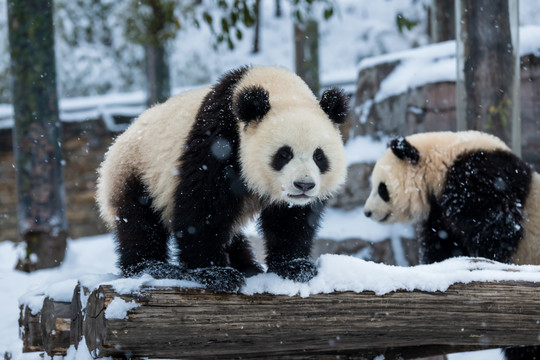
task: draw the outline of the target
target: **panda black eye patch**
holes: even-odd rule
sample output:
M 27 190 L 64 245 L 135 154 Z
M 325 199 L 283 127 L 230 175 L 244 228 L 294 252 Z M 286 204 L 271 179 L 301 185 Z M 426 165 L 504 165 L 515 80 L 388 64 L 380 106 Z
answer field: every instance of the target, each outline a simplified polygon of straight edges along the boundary
M 324 152 L 321 148 L 317 148 L 314 152 L 313 157 L 313 159 L 316 164 L 320 170 L 321 173 L 325 173 L 329 168 L 329 162 Z
M 279 148 L 273 157 L 271 165 L 273 169 L 277 170 L 275 171 L 280 171 L 294 156 L 292 148 L 288 146 L 281 146 L 283 147 Z
M 378 187 L 378 193 L 382 200 L 386 202 L 387 202 L 391 199 L 390 198 L 387 187 L 385 183 L 381 182 Z

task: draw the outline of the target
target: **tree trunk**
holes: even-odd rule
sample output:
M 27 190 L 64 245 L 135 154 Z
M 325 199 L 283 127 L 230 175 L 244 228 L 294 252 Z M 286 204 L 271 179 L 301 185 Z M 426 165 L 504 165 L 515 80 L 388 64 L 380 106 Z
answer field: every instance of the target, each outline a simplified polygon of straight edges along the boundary
M 275 0 L 275 17 L 280 18 L 282 15 L 281 4 L 281 0 Z
M 170 79 L 169 64 L 168 64 L 166 47 L 164 43 L 157 45 L 149 44 L 145 46 L 145 58 L 147 81 L 148 86 L 147 91 L 147 105 L 150 106 L 164 102 L 170 95 Z
M 13 130 L 14 147 L 18 192 L 18 221 L 20 235 L 27 244 L 27 257 L 20 262 L 19 267 L 27 271 L 58 266 L 64 258 L 67 233 L 67 221 L 65 215 L 65 198 L 61 154 L 61 125 L 58 114 L 54 44 L 53 9 L 52 1 L 17 0 L 8 2 L 9 37 L 11 61 L 11 71 L 13 78 L 13 100 L 15 124 Z
M 441 42 L 455 39 L 455 7 L 454 0 L 431 0 L 430 11 L 429 34 L 433 42 Z
M 308 19 L 304 24 L 295 23 L 294 26 L 295 52 L 295 58 L 296 72 L 307 84 L 316 95 L 319 95 L 320 90 L 319 69 L 318 38 L 318 22 L 312 19 Z
M 260 44 L 260 36 L 261 14 L 261 4 L 260 0 L 256 0 L 255 3 L 255 20 L 254 39 L 252 53 L 255 54 L 259 53 L 260 49 L 259 42 Z
M 517 0 L 456 0 L 456 26 L 458 30 L 457 45 L 458 73 L 457 90 L 457 107 L 458 121 L 457 126 L 459 130 L 471 129 L 490 132 L 504 140 L 519 156 L 521 152 L 520 135 L 521 130 L 519 114 L 520 108 L 519 90 L 520 82 Z

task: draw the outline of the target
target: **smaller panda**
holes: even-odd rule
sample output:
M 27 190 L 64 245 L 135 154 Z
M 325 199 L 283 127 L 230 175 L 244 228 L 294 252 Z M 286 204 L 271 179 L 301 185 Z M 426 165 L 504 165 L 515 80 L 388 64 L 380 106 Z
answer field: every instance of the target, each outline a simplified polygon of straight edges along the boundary
M 269 271 L 293 280 L 307 281 L 317 274 L 310 257 L 311 246 L 327 199 L 343 185 L 346 174 L 345 154 L 339 127 L 347 118 L 348 98 L 339 88 L 327 89 L 318 100 L 306 84 L 297 75 L 282 68 L 245 66 L 226 73 L 214 86 L 183 93 L 145 111 L 111 146 L 99 170 L 97 200 L 101 215 L 115 235 L 120 268 L 124 277 L 148 273 L 156 277 L 192 279 L 217 292 L 235 292 L 244 282 L 246 277 L 262 272 L 262 266 L 256 262 L 247 238 L 242 230 L 247 221 L 258 215 L 259 227 L 266 244 L 266 263 Z M 170 237 L 174 238 L 178 251 L 174 256 L 180 265 L 171 264 L 168 243 Z
M 394 139 L 390 142 L 388 150 L 376 163 L 371 176 L 372 190 L 365 204 L 364 210 L 366 216 L 383 223 L 404 222 L 420 224 L 421 258 L 422 263 L 437 262 L 455 256 L 483 257 L 506 263 L 525 264 L 540 264 L 540 176 L 518 157 L 497 137 L 477 131 L 443 132 L 422 133 Z

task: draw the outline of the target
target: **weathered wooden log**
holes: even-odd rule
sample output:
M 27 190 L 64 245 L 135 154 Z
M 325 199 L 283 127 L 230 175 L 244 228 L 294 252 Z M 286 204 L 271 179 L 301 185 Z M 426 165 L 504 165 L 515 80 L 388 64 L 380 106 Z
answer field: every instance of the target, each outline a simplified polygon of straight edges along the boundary
M 19 336 L 23 342 L 23 352 L 29 352 L 42 351 L 43 349 L 42 332 L 40 323 L 41 313 L 38 312 L 37 314 L 33 315 L 31 309 L 26 305 L 20 305 L 19 328 Z
M 81 341 L 83 334 L 83 325 L 84 317 L 86 310 L 83 306 L 81 300 L 81 296 L 85 297 L 89 296 L 90 290 L 79 283 L 75 287 L 70 307 L 71 317 L 70 340 L 70 344 L 72 344 L 77 348 L 80 341 Z
M 71 311 L 70 302 L 60 302 L 48 297 L 44 300 L 41 312 L 41 327 L 43 344 L 43 348 L 49 356 L 58 355 L 65 355 L 70 344 Z
M 248 296 L 205 293 L 200 290 L 171 288 L 144 288 L 137 294 L 119 295 L 109 286 L 101 286 L 90 295 L 83 331 L 88 347 L 96 356 L 120 356 L 174 358 L 183 358 L 281 356 L 298 356 L 332 354 L 373 354 L 372 349 L 392 349 L 389 353 L 399 354 L 401 349 L 414 349 L 420 347 L 437 349 L 442 347 L 440 352 L 459 351 L 460 347 L 474 348 L 540 344 L 540 284 L 527 282 L 492 282 L 486 283 L 454 284 L 445 292 L 398 291 L 379 296 L 370 292 L 358 293 L 348 292 L 312 295 L 307 298 L 260 294 Z M 116 297 L 128 302 L 135 301 L 138 306 L 127 312 L 124 319 L 108 318 L 107 309 Z

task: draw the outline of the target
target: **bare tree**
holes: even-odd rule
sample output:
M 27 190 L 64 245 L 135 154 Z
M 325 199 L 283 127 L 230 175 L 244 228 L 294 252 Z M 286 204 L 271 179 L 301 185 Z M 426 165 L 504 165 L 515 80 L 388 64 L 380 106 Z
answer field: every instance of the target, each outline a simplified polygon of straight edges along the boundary
M 440 42 L 455 39 L 455 7 L 454 0 L 432 0 L 429 9 L 429 30 L 428 32 L 430 37 L 433 42 Z
M 65 253 L 67 232 L 67 222 L 65 214 L 65 198 L 61 154 L 61 125 L 59 121 L 54 46 L 53 1 L 16 0 L 8 2 L 9 39 L 10 45 L 13 102 L 15 123 L 13 133 L 18 192 L 18 222 L 20 235 L 27 245 L 27 256 L 19 262 L 19 268 L 27 271 L 58 266 L 62 262 Z

